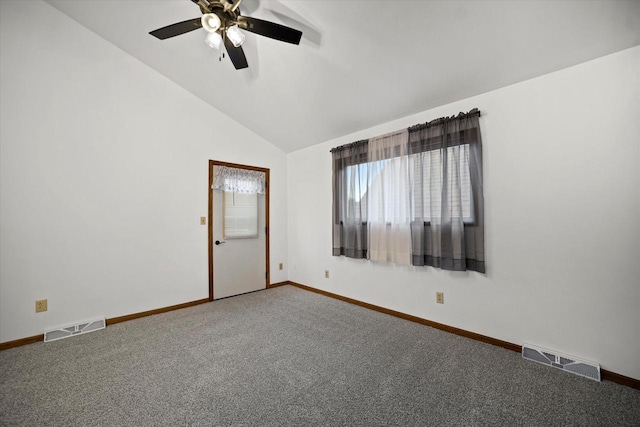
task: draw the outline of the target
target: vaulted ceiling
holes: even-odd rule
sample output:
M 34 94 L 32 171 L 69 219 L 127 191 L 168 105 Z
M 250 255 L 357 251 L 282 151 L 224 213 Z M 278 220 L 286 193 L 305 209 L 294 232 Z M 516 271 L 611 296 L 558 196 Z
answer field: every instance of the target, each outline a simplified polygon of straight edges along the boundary
M 202 29 L 162 41 L 150 36 L 148 32 L 169 24 L 201 16 L 198 7 L 188 0 L 46 0 L 49 4 L 283 150 L 289 152 L 392 120 L 538 76 L 640 44 L 640 1 L 499 1 L 297 0 L 244 0 L 240 6 L 242 14 L 287 25 L 304 31 L 300 46 L 283 43 L 247 32 L 243 46 L 249 65 L 248 69 L 236 71 L 227 57 L 220 62 L 218 53 L 204 44 L 205 33 Z

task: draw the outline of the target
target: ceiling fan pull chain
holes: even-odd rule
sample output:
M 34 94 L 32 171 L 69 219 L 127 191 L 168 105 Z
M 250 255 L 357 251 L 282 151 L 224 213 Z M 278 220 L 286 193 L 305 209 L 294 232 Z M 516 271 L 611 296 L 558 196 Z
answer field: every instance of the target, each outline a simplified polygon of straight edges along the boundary
M 225 45 L 226 39 L 226 27 L 224 32 L 223 30 L 223 45 L 226 49 L 226 43 Z M 221 62 L 224 57 L 225 59 L 225 53 L 224 49 L 221 49 L 221 57 L 219 57 L 219 62 Z

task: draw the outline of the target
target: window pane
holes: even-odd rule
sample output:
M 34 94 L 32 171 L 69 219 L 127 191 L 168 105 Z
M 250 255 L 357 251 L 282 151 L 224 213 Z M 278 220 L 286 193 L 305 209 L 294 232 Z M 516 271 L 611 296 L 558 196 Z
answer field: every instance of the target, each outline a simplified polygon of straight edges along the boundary
M 383 160 L 355 165 L 347 166 L 347 193 L 348 197 L 347 214 L 353 216 L 355 211 L 362 212 L 362 218 L 369 218 L 368 207 L 370 189 L 383 187 L 385 195 L 383 216 L 390 219 L 404 201 L 405 189 L 393 188 L 385 177 L 399 175 L 392 170 L 402 167 L 400 158 L 392 158 Z M 445 188 L 443 188 L 444 159 L 441 150 L 432 150 L 409 155 L 410 173 L 410 186 L 413 191 L 413 200 L 412 204 L 413 218 L 428 222 L 440 220 L 442 215 L 442 199 Z M 446 168 L 448 188 L 446 188 L 452 218 L 462 218 L 464 222 L 473 222 L 470 174 L 469 169 L 469 144 L 447 148 Z
M 224 201 L 223 234 L 224 238 L 254 238 L 258 237 L 258 194 L 248 194 L 224 191 Z
M 353 217 L 357 214 L 357 218 L 367 218 L 367 203 L 368 183 L 369 163 L 362 163 L 357 165 L 348 166 L 346 175 L 347 183 L 347 194 L 348 204 L 346 208 L 348 217 Z
M 428 222 L 441 219 L 442 213 L 442 199 L 446 189 L 452 218 L 462 218 L 466 222 L 472 221 L 471 185 L 469 170 L 469 145 L 462 145 L 455 147 L 448 147 L 446 159 L 447 188 L 443 187 L 442 177 L 445 172 L 445 165 L 441 150 L 433 150 L 410 155 L 413 167 L 414 218 L 420 218 L 424 221 Z

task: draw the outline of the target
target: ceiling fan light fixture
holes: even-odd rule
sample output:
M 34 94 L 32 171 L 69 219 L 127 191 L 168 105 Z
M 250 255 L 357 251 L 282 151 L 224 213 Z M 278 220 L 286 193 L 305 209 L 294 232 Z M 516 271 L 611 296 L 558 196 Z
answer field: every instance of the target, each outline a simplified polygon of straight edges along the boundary
M 228 38 L 236 48 L 242 45 L 245 39 L 245 35 L 241 32 L 239 27 L 237 26 L 239 25 L 234 25 L 228 28 L 227 27 L 226 33 Z
M 209 33 L 214 33 L 220 28 L 221 24 L 221 20 L 216 14 L 212 13 L 207 13 L 202 15 L 201 20 L 202 27 Z
M 219 49 L 222 41 L 222 38 L 220 34 L 216 32 L 211 32 L 213 33 L 208 33 L 205 39 L 205 43 L 210 47 L 214 49 Z

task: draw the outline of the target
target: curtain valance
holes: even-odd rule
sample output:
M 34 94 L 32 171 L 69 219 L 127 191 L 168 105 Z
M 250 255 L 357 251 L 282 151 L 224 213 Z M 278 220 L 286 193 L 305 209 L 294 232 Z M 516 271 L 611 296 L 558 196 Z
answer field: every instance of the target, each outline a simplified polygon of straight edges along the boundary
M 212 189 L 216 189 L 226 191 L 249 194 L 264 194 L 266 185 L 265 172 L 253 170 L 223 166 L 214 166 L 214 179 Z

